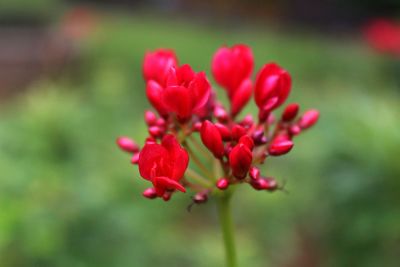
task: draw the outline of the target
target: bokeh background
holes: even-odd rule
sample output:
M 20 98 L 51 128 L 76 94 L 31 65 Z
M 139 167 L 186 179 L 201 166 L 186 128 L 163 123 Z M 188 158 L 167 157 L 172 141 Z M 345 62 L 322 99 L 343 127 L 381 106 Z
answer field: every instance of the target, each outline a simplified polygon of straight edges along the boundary
M 191 63 L 194 69 L 209 72 L 212 54 L 219 46 L 245 42 L 253 48 L 257 67 L 274 60 L 291 72 L 294 82 L 290 101 L 299 102 L 303 108 L 318 108 L 321 112 L 321 119 L 315 128 L 298 138 L 294 150 L 287 156 L 268 160 L 262 172 L 285 182 L 288 194 L 257 192 L 243 185 L 234 197 L 234 210 L 240 266 L 308 267 L 319 266 L 396 267 L 400 261 L 400 135 L 399 130 L 400 108 L 399 57 L 378 52 L 370 47 L 363 35 L 363 26 L 376 17 L 395 19 L 400 15 L 400 2 L 395 0 L 369 1 L 354 0 L 218 1 L 161 1 L 97 0 L 87 1 L 45 0 L 1 0 L 0 5 L 0 267 L 19 267 L 223 266 L 223 250 L 213 201 L 187 212 L 186 207 L 190 202 L 190 194 L 176 194 L 170 202 L 150 201 L 141 197 L 141 193 L 148 185 L 129 162 L 129 157 L 116 148 L 115 137 L 128 134 L 140 142 L 147 136 L 142 117 L 143 111 L 150 107 L 146 99 L 141 73 L 144 51 L 162 47 L 175 48 L 181 63 Z M 250 106 L 247 111 L 256 112 Z

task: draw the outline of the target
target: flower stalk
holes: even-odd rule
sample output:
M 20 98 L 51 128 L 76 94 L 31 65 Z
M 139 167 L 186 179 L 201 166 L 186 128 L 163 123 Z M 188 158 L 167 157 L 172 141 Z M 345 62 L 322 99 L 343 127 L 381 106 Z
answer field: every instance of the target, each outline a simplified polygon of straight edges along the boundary
M 237 267 L 238 265 L 237 258 L 235 241 L 233 220 L 231 211 L 231 207 L 232 191 L 228 190 L 220 194 L 217 198 L 217 207 L 219 220 L 224 243 L 226 263 L 226 267 Z

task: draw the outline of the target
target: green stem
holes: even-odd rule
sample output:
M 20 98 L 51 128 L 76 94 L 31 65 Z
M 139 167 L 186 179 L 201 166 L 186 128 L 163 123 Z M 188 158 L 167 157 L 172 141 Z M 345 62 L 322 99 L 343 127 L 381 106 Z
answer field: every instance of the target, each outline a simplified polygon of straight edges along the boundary
M 231 191 L 227 191 L 217 197 L 217 203 L 219 219 L 221 227 L 224 243 L 225 248 L 226 266 L 229 267 L 238 267 L 237 261 L 236 250 L 235 245 L 234 230 L 231 212 L 230 205 L 231 195 Z

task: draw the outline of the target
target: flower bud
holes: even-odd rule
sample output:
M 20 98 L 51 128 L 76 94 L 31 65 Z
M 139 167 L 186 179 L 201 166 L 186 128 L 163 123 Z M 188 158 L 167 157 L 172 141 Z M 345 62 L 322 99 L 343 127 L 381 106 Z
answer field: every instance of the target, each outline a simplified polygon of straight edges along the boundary
M 301 128 L 297 125 L 292 125 L 289 129 L 289 134 L 293 136 L 295 136 L 301 133 Z
M 124 151 L 131 153 L 135 153 L 139 151 L 139 146 L 131 139 L 127 137 L 119 137 L 116 141 L 117 145 Z
M 172 193 L 173 192 L 166 191 L 162 196 L 163 200 L 167 202 L 168 201 L 171 199 Z
M 232 150 L 229 154 L 229 163 L 232 169 L 232 173 L 236 178 L 241 179 L 245 178 L 250 167 L 252 162 L 252 153 L 251 151 L 246 145 L 239 143 Z
M 249 175 L 252 180 L 256 180 L 260 178 L 260 170 L 256 167 L 252 166 L 249 171 Z
M 220 178 L 217 182 L 216 184 L 217 188 L 221 189 L 219 190 L 224 190 L 228 188 L 229 184 L 229 180 L 226 178 Z
M 278 190 L 278 185 L 275 179 L 271 177 L 267 178 L 263 177 L 265 178 L 260 178 L 256 180 L 251 180 L 250 184 L 254 189 L 258 190 L 262 190 L 275 191 L 277 188 Z
M 239 139 L 239 143 L 246 145 L 250 150 L 253 150 L 254 146 L 254 144 L 253 140 L 250 136 L 246 135 L 244 135 Z
M 131 163 L 134 164 L 138 164 L 139 160 L 140 152 L 138 152 L 134 154 L 133 155 L 131 159 Z
M 257 130 L 253 132 L 252 137 L 255 145 L 259 145 L 264 144 L 267 142 L 267 138 L 264 134 L 264 130 Z
M 289 122 L 293 120 L 297 115 L 299 110 L 299 105 L 297 103 L 293 103 L 288 105 L 287 105 L 285 109 L 282 114 L 282 121 Z
M 251 114 L 247 114 L 249 115 L 246 115 L 240 123 L 240 125 L 244 127 L 245 128 L 251 128 L 254 124 L 254 120 L 252 115 Z
M 195 122 L 192 127 L 193 131 L 198 132 L 200 131 L 202 124 L 202 122 Z
M 238 141 L 240 138 L 241 137 L 246 134 L 246 129 L 243 127 L 237 124 L 232 127 L 232 139 Z
M 224 146 L 223 144 L 221 135 L 218 129 L 214 124 L 207 120 L 203 122 L 200 133 L 201 135 L 201 139 L 203 143 L 213 154 L 216 158 L 222 158 L 224 154 Z
M 218 105 L 214 109 L 214 115 L 217 119 L 218 121 L 222 123 L 227 121 L 229 117 L 227 112 L 226 111 L 223 107 Z
M 276 156 L 278 156 L 283 155 L 287 153 L 293 148 L 294 144 L 291 140 L 279 140 L 275 141 L 275 140 L 269 145 L 268 150 L 269 155 Z
M 142 195 L 147 198 L 152 199 L 156 198 L 157 196 L 156 190 L 153 188 L 147 188 L 143 193 Z
M 208 198 L 208 196 L 207 192 L 200 192 L 198 193 L 192 197 L 192 198 L 194 202 L 194 203 L 199 204 L 207 202 Z
M 227 126 L 224 125 L 220 123 L 216 123 L 215 125 L 218 129 L 220 133 L 223 140 L 223 141 L 227 141 L 231 140 L 232 136 L 231 138 L 231 133 Z
M 148 131 L 153 138 L 159 138 L 163 136 L 164 132 L 160 127 L 156 126 L 151 126 L 148 130 Z
M 152 126 L 156 124 L 157 120 L 157 117 L 155 113 L 149 110 L 145 111 L 145 116 L 144 114 L 145 121 L 148 126 Z
M 319 111 L 315 110 L 308 110 L 303 114 L 298 123 L 301 129 L 305 129 L 309 128 L 314 125 L 317 121 L 319 117 Z

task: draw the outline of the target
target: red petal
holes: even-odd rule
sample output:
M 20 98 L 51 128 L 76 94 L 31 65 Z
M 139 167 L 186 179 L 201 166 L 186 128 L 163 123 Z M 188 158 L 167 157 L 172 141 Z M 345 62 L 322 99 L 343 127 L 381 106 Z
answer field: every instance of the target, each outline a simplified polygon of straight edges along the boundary
M 165 148 L 160 145 L 155 143 L 146 144 L 141 151 L 139 157 L 139 163 L 138 161 L 140 175 L 144 178 L 148 180 L 152 179 L 154 175 L 162 175 L 161 163 L 164 159 L 168 157 L 168 152 Z
M 178 182 L 167 177 L 161 176 L 157 176 L 159 177 L 154 177 L 153 181 L 152 179 L 153 184 L 156 189 L 173 190 L 178 190 L 182 192 L 186 192 L 185 188 L 180 184 Z M 164 190 L 159 190 L 162 191 Z
M 243 108 L 247 103 L 251 97 L 252 91 L 252 83 L 250 79 L 247 79 L 242 82 L 240 86 L 237 90 L 232 97 L 231 104 L 231 113 L 233 117 L 237 115 Z
M 146 91 L 147 97 L 150 102 L 160 115 L 166 115 L 168 112 L 163 102 L 163 97 L 162 99 L 163 91 L 164 89 L 156 82 L 152 80 L 149 80 L 147 84 Z
M 174 180 L 178 181 L 182 178 L 187 168 L 189 160 L 189 158 L 188 154 L 186 150 L 182 148 L 176 139 L 173 135 L 167 135 L 163 138 L 162 142 L 162 146 L 168 151 L 168 161 L 172 169 L 169 177 Z
M 192 107 L 193 107 L 191 94 L 188 89 L 182 86 L 169 86 L 164 90 L 163 97 L 164 103 L 167 108 L 171 111 L 176 113 L 178 117 L 184 119 L 189 118 L 192 114 Z

